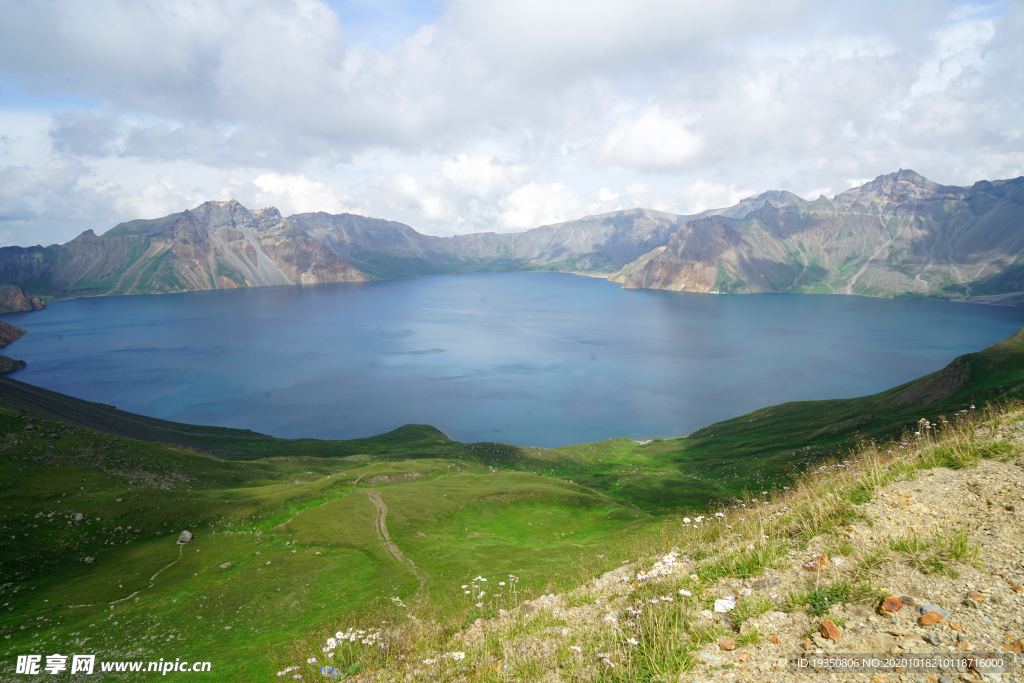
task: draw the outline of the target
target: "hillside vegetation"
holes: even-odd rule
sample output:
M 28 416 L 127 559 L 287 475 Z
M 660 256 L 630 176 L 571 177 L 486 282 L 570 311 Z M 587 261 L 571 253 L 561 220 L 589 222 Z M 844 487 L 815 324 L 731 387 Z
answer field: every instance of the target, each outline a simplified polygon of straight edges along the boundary
M 1024 384 L 1024 332 L 986 349 L 957 359 L 943 371 L 868 398 L 783 404 L 714 425 L 683 439 L 639 443 L 623 438 L 546 450 L 495 443 L 462 444 L 425 425 L 409 425 L 384 435 L 351 441 L 286 440 L 241 430 L 186 425 L 142 417 L 0 377 L 0 461 L 9 475 L 0 486 L 0 571 L 4 603 L 0 623 L 7 654 L 89 648 L 108 659 L 145 660 L 203 651 L 226 680 L 256 680 L 279 668 L 296 635 L 379 618 L 381 605 L 419 615 L 419 626 L 432 632 L 408 643 L 413 650 L 439 647 L 473 620 L 512 609 L 522 599 L 571 588 L 660 547 L 682 515 L 707 516 L 708 510 L 763 490 L 779 496 L 799 478 L 872 438 L 880 441 L 917 428 L 922 416 L 959 415 L 972 404 L 1012 397 Z M 467 602 L 460 586 L 475 575 L 507 583 L 486 592 L 492 599 Z M 355 658 L 346 667 L 391 667 L 394 662 Z M 183 529 L 196 535 L 184 546 L 174 542 Z

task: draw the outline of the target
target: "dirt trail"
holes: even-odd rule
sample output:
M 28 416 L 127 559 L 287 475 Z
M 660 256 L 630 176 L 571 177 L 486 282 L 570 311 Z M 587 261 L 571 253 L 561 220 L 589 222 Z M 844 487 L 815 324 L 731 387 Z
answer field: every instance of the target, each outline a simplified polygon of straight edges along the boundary
M 377 509 L 378 514 L 375 523 L 375 528 L 382 547 L 390 555 L 400 564 L 406 567 L 420 582 L 420 591 L 424 590 L 432 579 L 429 574 L 416 566 L 413 562 L 406 557 L 390 538 L 386 525 L 387 507 L 377 492 L 372 490 L 365 490 L 367 496 Z

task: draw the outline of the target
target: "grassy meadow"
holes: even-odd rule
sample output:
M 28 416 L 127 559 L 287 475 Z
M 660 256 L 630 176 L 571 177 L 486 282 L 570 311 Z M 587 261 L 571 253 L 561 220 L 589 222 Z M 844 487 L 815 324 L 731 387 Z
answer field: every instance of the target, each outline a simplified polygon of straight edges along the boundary
M 530 597 L 574 588 L 659 544 L 678 513 L 703 512 L 725 501 L 794 483 L 806 471 L 873 441 L 897 437 L 926 417 L 958 414 L 968 406 L 1014 396 L 1024 385 L 1024 335 L 1020 333 L 983 351 L 958 358 L 945 370 L 871 397 L 783 404 L 713 425 L 682 439 L 640 443 L 623 438 L 546 450 L 493 443 L 461 444 L 428 425 L 409 425 L 384 435 L 351 441 L 285 440 L 248 431 L 169 423 L 62 396 L 7 379 L 0 379 L 0 465 L 8 475 L 0 483 L 0 613 L 3 654 L 0 679 L 11 676 L 17 654 L 94 653 L 104 660 L 211 660 L 214 680 L 267 680 L 308 643 L 342 625 L 369 618 L 406 619 L 413 608 L 453 630 Z M 468 595 L 461 587 L 477 576 L 490 580 L 487 599 L 479 599 L 480 580 Z M 185 528 L 196 535 L 187 545 L 175 542 Z

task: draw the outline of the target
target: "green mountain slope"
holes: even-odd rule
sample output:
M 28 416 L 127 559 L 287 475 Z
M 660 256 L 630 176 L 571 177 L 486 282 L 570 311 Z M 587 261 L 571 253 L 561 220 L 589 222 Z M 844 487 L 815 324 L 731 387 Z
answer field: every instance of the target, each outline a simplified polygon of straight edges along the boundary
M 264 680 L 296 634 L 334 621 L 338 614 L 371 604 L 412 604 L 424 594 L 437 601 L 461 598 L 460 585 L 479 573 L 495 581 L 516 573 L 523 589 L 538 594 L 615 567 L 629 547 L 662 529 L 657 513 L 702 508 L 715 499 L 785 484 L 792 473 L 844 452 L 859 438 L 897 437 L 923 417 L 933 419 L 1018 392 L 1024 385 L 1024 330 L 987 349 L 960 357 L 942 371 L 873 396 L 845 400 L 787 403 L 718 423 L 685 438 L 639 444 L 626 438 L 550 449 L 453 442 L 431 426 L 411 425 L 377 437 L 349 441 L 285 440 L 240 430 L 192 426 L 151 419 L 0 378 L 0 464 L 8 474 L 0 484 L 0 625 L 5 654 L 95 652 L 101 660 L 153 660 L 202 652 L 218 680 Z M 185 528 L 196 535 L 188 544 L 174 543 Z

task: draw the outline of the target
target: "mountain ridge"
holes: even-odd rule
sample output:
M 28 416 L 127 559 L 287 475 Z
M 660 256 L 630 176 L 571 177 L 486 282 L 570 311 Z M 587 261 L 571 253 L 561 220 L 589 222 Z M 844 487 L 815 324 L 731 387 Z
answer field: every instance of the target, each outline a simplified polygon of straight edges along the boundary
M 833 196 L 807 200 L 785 190 L 771 190 L 739 200 L 735 205 L 684 216 L 640 207 L 587 216 L 518 233 L 483 232 L 445 237 L 426 235 L 400 222 L 351 214 L 303 213 L 285 217 L 274 207 L 249 210 L 235 200 L 205 202 L 195 208 L 154 219 L 139 219 L 119 224 L 99 236 L 89 229 L 63 245 L 0 248 L 0 281 L 24 289 L 26 294 L 58 298 L 95 295 L 174 292 L 224 288 L 365 281 L 450 273 L 541 270 L 603 275 L 625 287 L 713 293 L 803 292 L 942 299 L 962 299 L 1011 304 L 1024 300 L 1024 184 L 1024 178 L 977 182 L 969 187 L 941 185 L 905 168 Z

